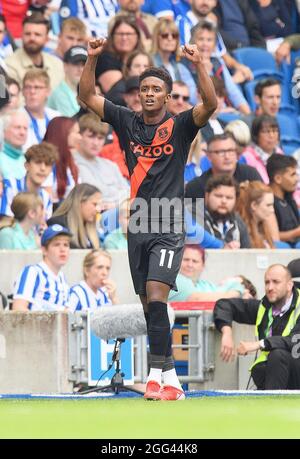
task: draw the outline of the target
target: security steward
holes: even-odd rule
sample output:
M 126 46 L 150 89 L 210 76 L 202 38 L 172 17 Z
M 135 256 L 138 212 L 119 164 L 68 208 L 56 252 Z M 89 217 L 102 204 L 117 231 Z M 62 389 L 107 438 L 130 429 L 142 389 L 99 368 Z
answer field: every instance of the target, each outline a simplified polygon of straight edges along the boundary
M 281 264 L 274 264 L 268 268 L 265 274 L 265 295 L 261 301 L 252 299 L 222 299 L 217 301 L 214 310 L 214 319 L 216 327 L 222 334 L 220 355 L 223 360 L 227 362 L 233 359 L 236 353 L 241 356 L 256 352 L 255 360 L 250 369 L 253 380 L 258 390 L 300 390 L 300 290 L 295 287 L 289 270 Z M 241 341 L 235 351 L 232 333 L 232 321 L 246 324 L 255 325 L 255 333 L 257 340 L 249 342 Z

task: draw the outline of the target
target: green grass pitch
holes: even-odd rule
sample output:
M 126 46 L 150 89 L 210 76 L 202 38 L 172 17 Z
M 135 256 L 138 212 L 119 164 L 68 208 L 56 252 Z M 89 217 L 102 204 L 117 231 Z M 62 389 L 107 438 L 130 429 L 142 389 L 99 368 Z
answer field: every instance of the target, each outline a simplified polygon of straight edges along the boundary
M 0 400 L 0 438 L 65 438 L 134 439 L 145 438 L 149 439 L 178 438 L 184 439 L 219 438 L 300 438 L 300 396 L 241 396 L 237 397 L 215 397 L 191 398 L 181 402 L 148 402 L 141 399 L 37 400 Z

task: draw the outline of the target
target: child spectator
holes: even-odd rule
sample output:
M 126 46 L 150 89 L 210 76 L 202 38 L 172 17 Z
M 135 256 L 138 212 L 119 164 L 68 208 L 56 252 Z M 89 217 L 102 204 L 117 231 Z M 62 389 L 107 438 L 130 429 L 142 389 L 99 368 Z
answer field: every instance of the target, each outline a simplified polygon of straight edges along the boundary
M 39 195 L 42 200 L 46 219 L 50 218 L 52 215 L 52 202 L 51 197 L 47 191 L 42 186 L 44 181 L 48 176 L 54 163 L 58 157 L 57 149 L 52 145 L 46 142 L 43 142 L 38 145 L 34 145 L 28 149 L 25 155 L 25 165 L 26 175 L 19 179 L 8 178 L 4 180 L 4 189 L 0 201 L 0 214 L 10 216 L 12 215 L 10 207 L 14 196 L 18 193 L 27 191 Z
M 4 227 L 1 223 L 0 238 L 0 249 L 15 250 L 34 250 L 40 248 L 39 239 L 34 231 L 36 226 L 43 225 L 45 221 L 44 214 L 43 202 L 40 196 L 39 196 L 34 193 L 24 192 L 16 195 L 12 201 L 11 210 L 14 216 L 9 225 L 6 223 Z
M 116 284 L 109 278 L 112 262 L 111 255 L 106 251 L 99 249 L 94 249 L 85 256 L 83 263 L 83 270 L 84 280 L 72 286 L 70 291 L 69 310 L 73 312 L 80 311 L 95 310 L 99 307 L 106 306 L 119 303 L 116 294 Z
M 29 265 L 24 268 L 17 279 L 14 290 L 12 309 L 20 311 L 55 311 L 64 310 L 68 306 L 69 292 L 69 288 L 66 282 L 65 277 L 61 270 L 68 260 L 70 251 L 70 240 L 71 234 L 68 229 L 58 225 L 54 225 L 48 227 L 43 234 L 41 240 L 43 261 L 33 265 Z

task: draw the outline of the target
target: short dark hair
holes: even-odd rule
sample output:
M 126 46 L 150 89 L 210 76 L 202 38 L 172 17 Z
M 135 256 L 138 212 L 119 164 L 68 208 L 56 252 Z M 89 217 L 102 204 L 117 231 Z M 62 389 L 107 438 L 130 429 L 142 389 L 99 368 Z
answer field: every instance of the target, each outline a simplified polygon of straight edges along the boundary
M 265 88 L 277 85 L 281 86 L 281 85 L 280 81 L 274 78 L 268 78 L 266 79 L 260 80 L 255 87 L 255 95 L 259 97 L 262 97 L 263 91 Z
M 278 122 L 276 118 L 269 115 L 261 115 L 253 119 L 253 121 L 251 131 L 251 136 L 253 141 L 257 144 L 258 139 L 258 135 L 262 129 L 265 125 L 278 128 L 278 130 L 280 135 L 280 130 Z
M 268 158 L 266 167 L 270 182 L 271 183 L 273 182 L 276 174 L 282 174 L 289 168 L 297 168 L 298 162 L 297 164 L 297 160 L 292 156 L 290 156 L 279 154 L 273 154 Z
M 25 17 L 22 24 L 23 24 L 23 29 L 26 24 L 36 24 L 40 25 L 41 24 L 46 26 L 48 33 L 50 29 L 50 24 L 49 20 L 45 18 L 45 17 L 42 13 L 38 12 L 37 12 Z
M 165 68 L 161 67 L 150 67 L 144 71 L 141 75 L 140 74 L 139 81 L 140 85 L 141 83 L 144 79 L 152 76 L 161 79 L 166 85 L 168 94 L 170 94 L 172 91 L 173 82 L 170 74 Z
M 190 43 L 195 43 L 194 38 L 198 31 L 205 30 L 212 32 L 216 35 L 217 35 L 217 29 L 215 25 L 211 22 L 206 20 L 200 20 L 191 30 L 191 36 Z
M 229 175 L 225 174 L 215 176 L 211 176 L 208 180 L 205 186 L 205 193 L 209 193 L 218 188 L 221 186 L 233 187 L 234 188 L 236 193 L 236 197 L 238 197 L 239 191 L 239 185 L 235 179 Z
M 229 132 L 223 132 L 225 133 L 213 135 L 208 141 L 207 144 L 208 151 L 209 149 L 209 147 L 213 142 L 226 140 L 231 139 L 236 143 L 236 141 L 232 134 Z

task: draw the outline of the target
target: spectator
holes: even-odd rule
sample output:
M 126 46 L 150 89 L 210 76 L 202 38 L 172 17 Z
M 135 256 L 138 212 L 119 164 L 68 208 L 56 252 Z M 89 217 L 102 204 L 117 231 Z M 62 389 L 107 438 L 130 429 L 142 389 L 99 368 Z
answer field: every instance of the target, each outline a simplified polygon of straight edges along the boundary
M 280 240 L 289 244 L 290 247 L 295 248 L 300 248 L 300 221 L 299 212 L 295 201 L 293 195 L 297 187 L 298 178 L 297 169 L 298 165 L 296 159 L 291 156 L 287 156 L 274 154 L 268 158 L 267 165 L 266 166 L 271 188 L 274 194 L 274 205 L 275 213 L 279 229 Z
M 9 225 L 5 224 L 5 225 L 0 224 L 1 228 L 0 233 L 0 249 L 13 250 L 34 250 L 39 248 L 39 242 L 34 228 L 45 223 L 43 203 L 42 198 L 34 193 L 26 192 L 21 192 L 14 197 L 11 206 L 11 210 L 14 216 Z
M 42 186 L 43 182 L 48 176 L 54 163 L 58 157 L 57 149 L 52 145 L 43 141 L 41 144 L 30 147 L 25 154 L 25 165 L 26 175 L 18 179 L 9 178 L 4 180 L 4 190 L 0 202 L 0 213 L 3 215 L 12 216 L 11 204 L 14 197 L 17 193 L 24 192 L 30 192 L 40 196 L 42 200 L 46 220 L 52 216 L 52 201 L 50 195 Z
M 224 132 L 231 134 L 235 140 L 237 145 L 237 151 L 239 162 L 246 163 L 246 162 L 241 156 L 245 149 L 250 143 L 251 139 L 251 135 L 250 130 L 248 126 L 244 121 L 240 120 L 235 120 L 228 123 L 224 128 Z
M 211 162 L 211 168 L 204 173 L 187 184 L 185 196 L 188 198 L 204 198 L 206 181 L 212 176 L 227 174 L 231 176 L 239 183 L 246 181 L 261 180 L 261 179 L 257 171 L 252 167 L 238 163 L 237 150 L 236 142 L 230 133 L 223 133 L 225 134 L 213 136 L 208 143 L 208 150 L 207 154 L 208 158 Z
M 185 169 L 184 181 L 186 183 L 201 175 L 203 172 L 201 165 L 202 158 L 206 158 L 207 148 L 207 144 L 202 137 L 201 128 L 192 143 L 190 149 Z
M 105 139 L 108 132 L 108 125 L 99 121 L 98 116 L 91 114 L 87 114 L 80 118 L 79 123 L 81 138 L 80 144 L 78 150 L 74 155 L 75 162 L 79 170 L 79 174 L 82 181 L 98 187 L 102 193 L 103 205 L 105 209 L 116 207 L 122 198 L 127 197 L 129 190 L 129 186 L 121 174 L 118 167 L 114 162 L 104 158 L 98 157 L 98 155 L 105 142 Z
M 128 106 L 124 99 L 124 95 L 126 91 L 126 82 L 129 78 L 134 77 L 138 77 L 142 72 L 154 64 L 151 55 L 141 50 L 136 50 L 129 54 L 123 68 L 123 77 L 116 83 L 113 86 L 106 94 L 106 98 L 116 104 L 121 105 Z
M 30 0 L 26 0 L 22 2 L 18 0 L 1 0 L 1 10 L 6 21 L 8 32 L 16 39 L 20 39 L 22 35 L 22 23 L 26 15 L 28 9 L 31 2 Z
M 202 23 L 198 23 L 192 30 L 191 42 L 197 45 L 202 57 L 206 69 L 209 74 L 223 80 L 225 85 L 227 98 L 233 107 L 237 109 L 242 113 L 247 114 L 251 113 L 247 102 L 237 84 L 234 82 L 230 73 L 223 61 L 218 58 L 213 56 L 214 50 L 216 45 L 217 33 L 215 26 L 210 22 L 204 22 Z M 189 65 L 189 67 L 196 80 L 195 70 L 193 65 Z
M 65 54 L 63 59 L 64 65 L 65 78 L 52 92 L 48 99 L 47 106 L 59 112 L 64 116 L 71 117 L 75 115 L 79 111 L 80 107 L 77 101 L 77 89 L 84 65 L 87 59 L 87 49 L 81 46 L 73 46 Z
M 236 203 L 239 192 L 239 188 L 238 185 L 233 178 L 227 175 L 219 175 L 221 176 L 211 177 L 207 182 L 205 190 L 205 205 L 204 226 L 206 230 L 217 238 L 221 240 L 226 244 L 230 243 L 233 241 L 237 242 L 240 248 L 250 248 L 251 246 L 248 231 L 246 225 L 240 217 L 235 211 Z
M 218 19 L 218 26 L 223 39 L 228 50 L 231 51 L 237 48 L 250 46 L 257 47 L 266 47 L 265 41 L 260 31 L 259 23 L 250 5 L 249 0 L 219 0 L 214 11 Z
M 41 14 L 37 13 L 25 18 L 23 22 L 23 34 L 22 32 L 23 47 L 17 50 L 10 56 L 5 59 L 5 62 L 9 76 L 15 79 L 20 84 L 21 84 L 27 71 L 37 68 L 40 70 L 44 70 L 48 75 L 50 79 L 50 86 L 53 89 L 59 84 L 63 77 L 63 66 L 60 60 L 56 57 L 42 51 L 48 40 L 49 22 Z
M 137 76 L 133 76 L 128 78 L 125 83 L 125 89 L 124 96 L 123 96 L 127 107 L 134 111 L 135 113 L 140 114 L 142 111 L 142 107 L 140 99 L 139 86 L 139 79 Z
M 224 299 L 217 301 L 214 311 L 214 321 L 217 329 L 222 333 L 221 350 L 221 356 L 223 360 L 228 362 L 233 359 L 235 353 L 232 332 L 232 321 L 255 325 L 256 341 L 247 342 L 241 341 L 237 349 L 237 355 L 244 355 L 261 351 L 250 369 L 251 375 L 258 390 L 273 390 L 300 389 L 300 360 L 292 355 L 292 350 L 295 346 L 296 339 L 299 333 L 299 316 L 300 312 L 299 303 L 299 290 L 295 288 L 289 271 L 285 266 L 277 264 L 269 267 L 265 274 L 265 295 L 262 300 Z
M 213 12 L 213 10 L 217 4 L 217 0 L 190 0 L 191 10 L 189 11 L 183 16 L 179 15 L 176 21 L 180 32 L 181 44 L 189 43 L 191 38 L 191 29 L 199 23 L 205 21 L 212 22 L 217 27 L 216 17 Z M 224 42 L 220 33 L 217 33 L 216 46 L 212 56 L 219 58 L 222 58 L 227 66 L 233 74 L 233 79 L 235 83 L 242 83 L 247 80 L 253 80 L 253 75 L 251 69 L 245 65 L 241 64 L 227 52 Z
M 188 85 L 184 81 L 180 80 L 173 81 L 173 85 L 171 94 L 171 98 L 167 102 L 167 111 L 173 115 L 176 115 L 185 111 L 191 108 L 190 102 L 190 93 Z
M 287 37 L 284 40 L 276 50 L 275 55 L 276 60 L 279 65 L 284 59 L 289 65 L 291 62 L 291 50 L 296 50 L 300 49 L 300 34 L 298 33 L 299 34 L 294 34 Z
M 107 235 L 104 241 L 104 245 L 105 249 L 111 250 L 127 250 L 127 233 L 128 225 L 130 214 L 130 199 L 126 199 L 120 204 L 119 209 L 119 218 L 118 216 L 119 227 L 114 230 Z
M 112 261 L 111 255 L 106 251 L 99 249 L 94 249 L 86 255 L 83 261 L 83 272 L 84 280 L 72 286 L 70 291 L 69 308 L 70 312 L 83 311 L 93 311 L 102 306 L 108 306 L 116 304 L 119 302 L 116 291 L 116 284 L 109 277 L 111 269 Z
M 264 183 L 269 184 L 269 179 L 266 168 L 268 158 L 274 153 L 283 154 L 283 150 L 279 147 L 280 139 L 280 135 L 279 126 L 276 118 L 267 115 L 263 115 L 254 119 L 252 126 L 251 133 L 253 143 L 244 150 L 243 155 L 246 161 L 246 164 L 255 168 L 263 179 Z
M 268 218 L 274 214 L 274 198 L 272 190 L 270 187 L 260 182 L 254 181 L 248 183 L 246 182 L 240 186 L 240 194 L 237 205 L 237 210 L 245 223 L 248 229 L 250 237 L 251 248 L 266 248 L 270 249 L 275 247 L 274 241 L 272 237 L 271 229 L 268 224 Z M 276 240 L 279 241 L 279 233 Z
M 141 33 L 141 38 L 144 48 L 149 51 L 151 47 L 154 28 L 158 21 L 158 20 L 154 15 L 142 12 L 141 7 L 144 2 L 141 0 L 118 0 L 118 2 L 120 9 L 116 15 L 110 20 L 109 27 L 111 28 L 114 22 L 120 15 L 124 16 L 128 15 L 134 19 Z
M 115 22 L 110 32 L 103 52 L 98 59 L 96 69 L 96 79 L 100 83 L 103 95 L 105 94 L 123 77 L 122 70 L 130 53 L 136 50 L 143 50 L 139 28 L 137 26 L 135 21 L 126 16 L 120 16 Z
M 46 107 L 47 100 L 50 93 L 50 82 L 48 74 L 45 70 L 37 69 L 32 69 L 25 74 L 23 82 L 23 94 L 25 102 L 25 109 L 30 118 L 29 130 L 27 140 L 24 149 L 26 150 L 31 146 L 35 144 L 40 143 L 43 139 L 49 123 L 55 117 L 60 116 L 59 112 L 48 107 Z
M 292 33 L 292 20 L 290 11 L 288 9 L 284 0 L 251 0 L 251 6 L 259 22 L 261 34 L 266 40 L 268 49 L 272 52 L 278 47 L 278 40 L 274 48 L 270 42 L 272 39 L 276 39 L 288 36 Z
M 79 181 L 79 177 L 78 169 L 74 161 L 72 153 L 77 150 L 81 137 L 78 122 L 74 119 L 63 117 L 55 117 L 49 124 L 43 140 L 47 141 L 58 148 L 59 157 L 52 169 L 52 171 L 45 181 L 43 185 L 52 196 L 52 201 L 56 204 L 63 200 L 78 182 Z
M 0 59 L 4 59 L 13 53 L 15 47 L 16 47 L 12 38 L 7 30 L 5 17 L 1 13 L 0 15 Z
M 108 33 L 108 24 L 110 19 L 115 16 L 118 8 L 118 4 L 117 0 L 96 1 L 84 0 L 61 0 L 59 12 L 61 20 L 64 21 L 69 18 L 79 18 L 86 26 L 88 35 L 95 37 L 106 37 Z
M 4 114 L 2 119 L 4 138 L 3 150 L 0 154 L 0 173 L 3 178 L 22 178 L 25 174 L 24 164 L 25 160 L 23 150 L 24 145 L 26 141 L 28 133 L 29 121 L 28 115 L 21 110 L 13 110 Z
M 70 240 L 71 234 L 68 229 L 58 225 L 54 225 L 48 227 L 44 232 L 41 239 L 43 261 L 33 265 L 29 265 L 24 268 L 20 274 L 15 284 L 12 309 L 20 311 L 55 311 L 64 310 L 68 306 L 69 288 L 61 269 L 68 261 L 70 250 Z
M 61 29 L 58 37 L 57 46 L 54 54 L 62 60 L 65 54 L 71 47 L 78 46 L 86 46 L 87 36 L 87 32 L 85 24 L 77 17 L 71 17 L 63 21 L 61 25 Z
M 8 90 L 9 96 L 9 102 L 7 106 L 6 105 L 5 110 L 11 110 L 18 109 L 20 108 L 20 104 L 21 88 L 18 82 L 15 80 L 7 76 L 6 81 L 6 85 Z
M 173 81 L 180 80 L 184 81 L 187 85 L 189 89 L 191 103 L 196 106 L 197 100 L 197 88 L 192 75 L 188 68 L 182 62 L 178 62 L 180 55 L 180 47 L 179 32 L 175 23 L 171 20 L 164 18 L 159 21 L 154 30 L 152 51 L 153 55 L 153 59 L 155 66 L 160 67 L 162 66 L 169 71 Z
M 219 285 L 201 279 L 201 275 L 204 269 L 205 263 L 205 251 L 197 245 L 185 245 L 180 271 L 176 279 L 176 283 L 178 291 L 170 290 L 169 301 L 215 301 L 221 298 L 236 298 L 241 296 L 244 292 L 244 288 L 242 284 L 236 281 L 225 282 Z
M 267 78 L 259 81 L 255 87 L 255 100 L 257 107 L 255 114 L 256 116 L 263 115 L 267 115 L 271 116 L 276 117 L 279 111 L 281 103 L 281 86 L 279 81 L 273 78 Z
M 97 187 L 83 183 L 75 186 L 64 201 L 54 213 L 52 218 L 47 221 L 48 225 L 54 225 L 58 224 L 67 228 L 72 232 L 72 235 L 70 243 L 72 248 L 82 249 L 93 248 L 99 248 L 99 239 L 96 226 L 97 220 L 97 216 L 101 210 L 101 193 Z

